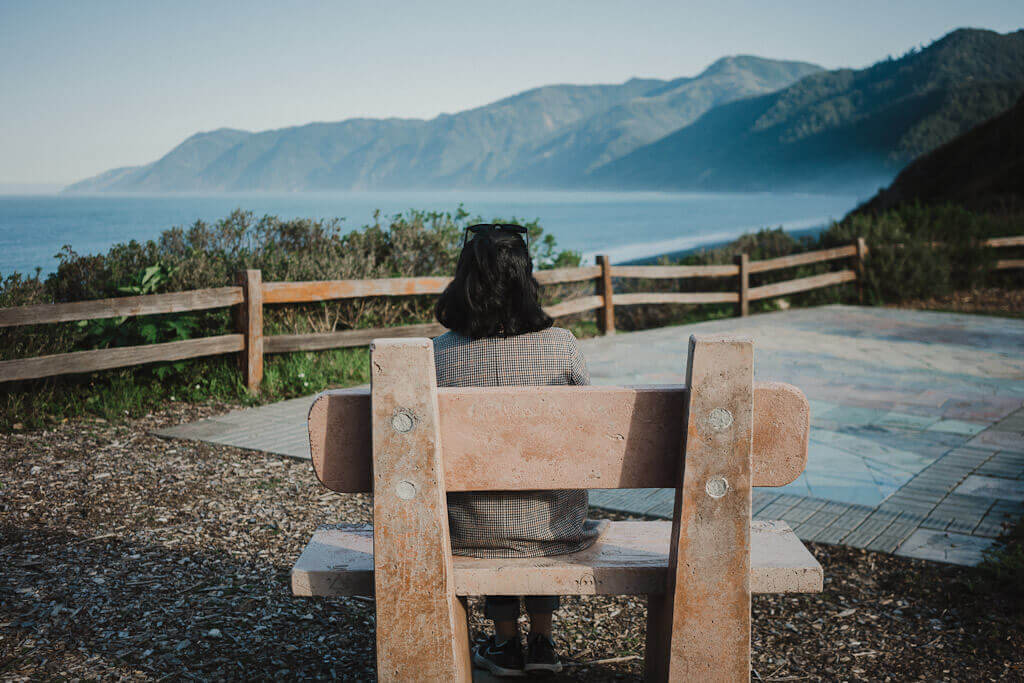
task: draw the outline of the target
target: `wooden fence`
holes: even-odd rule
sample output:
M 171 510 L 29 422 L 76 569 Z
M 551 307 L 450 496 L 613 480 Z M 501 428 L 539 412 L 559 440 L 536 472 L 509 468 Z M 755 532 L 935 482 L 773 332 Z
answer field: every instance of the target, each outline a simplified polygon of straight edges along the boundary
M 263 306 L 378 296 L 438 295 L 450 281 L 444 277 L 428 277 L 298 282 L 263 282 L 259 269 L 240 272 L 236 286 L 68 303 L 0 308 L 0 327 L 192 311 L 235 306 L 236 333 L 163 343 L 73 352 L 23 359 L 0 361 L 0 383 L 238 352 L 247 387 L 257 393 L 262 380 L 264 354 L 363 346 L 378 337 L 436 336 L 445 328 L 435 323 L 317 333 L 263 336 Z M 666 266 L 646 265 L 613 265 L 606 256 L 597 256 L 597 265 L 537 271 L 535 277 L 541 285 L 594 281 L 596 293 L 560 302 L 545 309 L 553 318 L 595 310 L 602 335 L 615 333 L 614 307 L 644 304 L 734 304 L 739 317 L 749 314 L 749 302 L 856 281 L 863 299 L 863 268 L 868 246 L 862 238 L 849 245 L 760 261 L 750 261 L 746 253 L 737 254 L 733 265 Z M 706 292 L 613 292 L 613 279 L 736 278 L 733 290 Z M 836 260 L 851 260 L 847 269 L 750 287 L 750 275 Z M 1023 247 L 1024 236 L 988 239 L 984 245 L 994 248 Z M 1024 268 L 1024 259 L 997 260 L 996 269 Z

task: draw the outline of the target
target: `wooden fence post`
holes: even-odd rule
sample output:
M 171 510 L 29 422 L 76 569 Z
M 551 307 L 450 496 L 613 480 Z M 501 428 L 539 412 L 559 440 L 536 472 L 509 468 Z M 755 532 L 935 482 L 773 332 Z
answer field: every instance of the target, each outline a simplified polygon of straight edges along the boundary
M 735 262 L 739 268 L 738 279 L 738 293 L 737 316 L 743 317 L 749 315 L 749 255 L 745 252 L 735 256 Z
M 598 323 L 601 333 L 605 335 L 611 335 L 615 333 L 613 294 L 611 275 L 611 264 L 607 255 L 596 255 L 596 262 L 601 268 L 601 276 L 597 286 L 598 294 L 603 297 L 603 308 L 599 310 Z
M 258 393 L 263 376 L 263 299 L 261 271 L 257 269 L 239 271 L 237 278 L 238 283 L 243 289 L 243 302 L 237 307 L 237 329 L 244 337 L 245 343 L 240 355 L 240 366 L 245 378 L 247 388 L 254 393 Z
M 857 251 L 855 264 L 858 299 L 859 303 L 863 305 L 865 301 L 865 288 L 864 284 L 865 271 L 864 264 L 867 251 L 866 240 L 862 237 L 858 237 L 855 242 L 855 246 Z

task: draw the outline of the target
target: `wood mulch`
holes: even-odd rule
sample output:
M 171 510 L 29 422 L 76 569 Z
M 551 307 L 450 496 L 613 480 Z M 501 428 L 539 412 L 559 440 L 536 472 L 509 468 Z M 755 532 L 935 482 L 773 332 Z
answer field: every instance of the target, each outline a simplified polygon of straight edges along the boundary
M 370 522 L 371 510 L 367 496 L 330 494 L 318 485 L 307 463 L 210 444 L 167 440 L 148 435 L 148 430 L 222 412 L 231 406 L 202 407 L 177 404 L 163 412 L 117 425 L 87 419 L 64 423 L 53 429 L 0 435 L 0 678 L 7 680 L 48 679 L 222 680 L 280 677 L 373 680 L 373 603 L 366 599 L 301 599 L 290 596 L 288 570 L 319 522 Z M 979 590 L 978 571 L 839 547 L 811 544 L 827 575 L 824 594 L 756 597 L 754 601 L 754 680 L 962 680 L 1024 679 L 1024 618 L 1013 603 Z M 553 680 L 641 680 L 645 603 L 644 598 L 569 597 L 556 615 L 557 640 L 571 667 Z

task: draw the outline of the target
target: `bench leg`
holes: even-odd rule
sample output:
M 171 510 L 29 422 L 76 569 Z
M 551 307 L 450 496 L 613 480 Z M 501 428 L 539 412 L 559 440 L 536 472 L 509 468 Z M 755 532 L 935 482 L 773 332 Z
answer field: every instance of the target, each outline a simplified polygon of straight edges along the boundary
M 658 682 L 667 680 L 667 668 L 669 656 L 669 636 L 670 630 L 667 621 L 668 613 L 665 596 L 661 594 L 648 594 L 646 633 L 645 656 L 645 667 L 644 672 L 646 681 Z
M 371 347 L 374 510 L 374 577 L 375 583 L 378 681 L 472 681 L 465 604 L 455 595 L 440 444 L 436 379 L 431 340 L 427 339 L 380 340 Z
M 661 626 L 654 635 L 648 634 L 648 642 L 663 643 L 664 654 L 657 648 L 647 658 L 660 657 L 664 667 L 652 672 L 651 680 L 686 681 L 748 681 L 750 672 L 750 584 L 751 459 L 753 398 L 753 354 L 750 340 L 691 336 L 687 377 L 688 393 L 684 463 L 676 498 L 666 594 L 652 597 L 653 608 L 648 624 Z

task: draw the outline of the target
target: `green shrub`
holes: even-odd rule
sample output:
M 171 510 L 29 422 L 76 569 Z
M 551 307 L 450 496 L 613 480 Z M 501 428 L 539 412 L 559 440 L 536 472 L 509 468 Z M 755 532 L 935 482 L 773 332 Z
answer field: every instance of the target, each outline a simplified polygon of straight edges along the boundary
M 475 221 L 460 207 L 454 212 L 410 211 L 388 217 L 376 213 L 372 224 L 348 233 L 340 221 L 286 220 L 237 211 L 220 221 L 167 230 L 154 240 L 119 244 L 100 255 L 79 255 L 66 245 L 60 253 L 58 270 L 44 279 L 13 272 L 0 280 L 0 307 L 7 307 L 219 287 L 232 284 L 241 269 L 261 269 L 264 281 L 324 280 L 447 275 L 454 270 L 465 226 Z M 956 207 L 907 205 L 878 214 L 853 214 L 814 237 L 795 238 L 778 228 L 745 235 L 722 247 L 696 251 L 679 258 L 661 258 L 660 264 L 704 265 L 733 264 L 736 253 L 745 252 L 755 261 L 852 243 L 859 236 L 869 244 L 864 285 L 869 304 L 931 297 L 985 284 L 1012 287 L 1024 286 L 1022 271 L 993 271 L 995 252 L 980 245 L 986 237 L 1022 234 L 1021 212 L 975 213 Z M 19 422 L 32 425 L 63 416 L 90 412 L 107 418 L 143 413 L 168 400 L 253 402 L 242 385 L 234 358 L 214 357 L 0 385 L 0 428 Z M 233 332 L 232 314 L 227 308 L 207 311 L 68 323 L 0 328 L 0 361 L 88 349 L 145 344 Z M 431 322 L 434 297 L 383 297 L 264 307 L 265 334 L 294 334 Z M 344 349 L 326 352 L 267 355 L 261 401 L 298 396 L 326 386 L 365 382 L 365 349 Z M 633 330 L 734 316 L 734 304 L 616 306 L 616 327 Z M 616 279 L 615 292 L 736 292 L 736 277 L 673 280 Z M 841 285 L 751 303 L 751 312 L 858 300 L 854 285 Z M 542 268 L 579 266 L 579 253 L 558 250 L 556 241 L 534 221 L 528 223 L 533 253 Z M 852 267 L 850 262 L 832 261 L 751 275 L 751 287 Z M 544 286 L 542 294 L 544 305 L 593 293 L 593 282 Z M 580 337 L 597 334 L 592 312 L 559 319 Z M 1024 258 L 1024 249 L 1002 249 L 998 258 Z
M 803 252 L 853 244 L 858 237 L 866 239 L 869 249 L 865 262 L 864 287 L 866 303 L 889 303 L 947 295 L 952 291 L 991 285 L 1014 287 L 1024 286 L 1024 271 L 994 271 L 995 259 L 1024 258 L 1024 250 L 992 249 L 982 246 L 986 238 L 1024 233 L 1024 222 L 1019 211 L 978 213 L 956 206 L 924 206 L 911 204 L 877 214 L 855 214 L 832 224 L 818 236 L 796 238 L 777 227 L 745 235 L 721 247 L 695 251 L 682 257 L 659 259 L 661 265 L 703 265 L 732 264 L 737 254 L 747 252 L 751 261 L 770 259 Z M 616 306 L 616 327 L 625 330 L 636 330 L 734 316 L 734 305 L 661 305 Z M 736 291 L 736 277 L 677 280 L 618 279 L 615 284 L 616 292 L 697 292 Z M 784 297 L 750 302 L 751 313 L 781 308 L 858 302 L 857 287 L 851 284 L 811 290 Z M 853 267 L 852 260 L 834 261 L 751 274 L 751 287 Z
M 68 245 L 60 251 L 58 269 L 46 278 L 12 273 L 0 281 L 0 306 L 9 307 L 212 288 L 234 284 L 239 270 L 260 268 L 264 281 L 326 280 L 451 275 L 461 247 L 464 227 L 480 220 L 459 208 L 454 212 L 409 211 L 388 217 L 376 212 L 373 223 L 348 233 L 340 221 L 286 220 L 239 211 L 212 224 L 198 221 L 188 228 L 175 227 L 144 243 L 133 241 L 112 246 L 105 254 L 79 255 Z M 207 400 L 248 401 L 233 357 L 215 357 L 19 382 L 0 384 L 0 426 L 43 424 L 46 419 L 89 412 L 108 418 L 144 413 L 166 400 Z M 0 328 L 0 361 L 90 349 L 149 344 L 234 332 L 231 309 L 215 309 L 195 312 Z M 408 324 L 432 321 L 434 297 L 412 296 L 337 300 L 304 304 L 269 305 L 264 308 L 264 334 L 295 334 Z M 261 401 L 311 393 L 325 386 L 366 382 L 364 349 L 344 349 L 330 352 L 266 355 Z M 545 234 L 537 221 L 520 222 L 529 228 L 531 248 L 541 268 L 579 265 L 578 253 L 558 250 L 554 236 Z M 551 303 L 579 288 L 568 285 L 545 288 L 545 298 Z M 577 315 L 563 323 L 585 327 Z
M 815 240 L 809 237 L 795 238 L 780 227 L 744 235 L 721 247 L 698 250 L 676 259 L 662 258 L 657 261 L 661 265 L 733 265 L 737 254 L 747 252 L 751 261 L 776 258 L 806 251 L 817 247 Z M 624 330 L 637 330 L 735 316 L 736 305 L 731 304 L 672 305 L 658 304 L 616 307 L 616 326 Z M 737 292 L 737 277 L 688 278 L 684 280 L 666 279 L 618 279 L 615 284 L 616 292 Z M 751 287 L 824 272 L 829 266 L 817 264 L 751 275 Z M 788 305 L 816 305 L 841 300 L 835 288 L 801 293 L 784 299 Z M 777 310 L 781 304 L 779 298 L 751 302 L 751 312 Z
M 1005 215 L 977 213 L 955 206 L 928 206 L 909 204 L 877 214 L 855 214 L 833 225 L 821 235 L 821 244 L 825 247 L 849 243 L 858 236 L 866 239 L 869 249 L 865 265 L 865 285 L 871 300 L 876 303 L 920 299 L 946 295 L 952 291 L 980 287 L 999 277 L 994 270 L 997 251 L 982 246 L 985 238 L 1022 233 L 1022 222 Z

